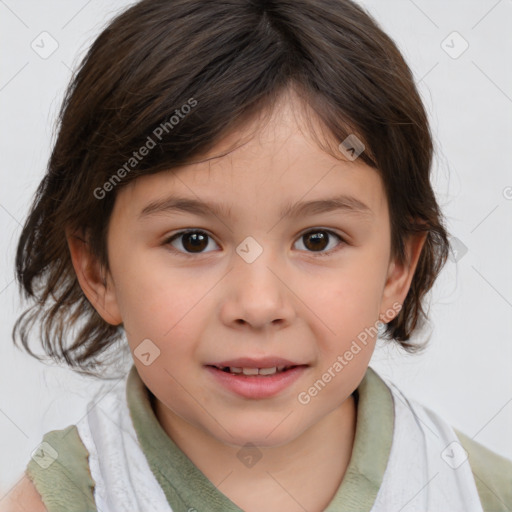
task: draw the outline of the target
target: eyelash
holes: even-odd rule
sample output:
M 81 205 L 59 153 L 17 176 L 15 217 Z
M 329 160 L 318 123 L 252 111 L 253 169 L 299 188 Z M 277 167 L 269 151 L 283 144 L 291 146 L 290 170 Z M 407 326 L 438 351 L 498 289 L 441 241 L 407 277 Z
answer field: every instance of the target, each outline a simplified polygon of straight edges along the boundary
M 191 233 L 197 233 L 205 235 L 208 237 L 214 239 L 207 232 L 197 229 L 190 229 L 177 232 L 164 240 L 163 245 L 168 246 L 172 252 L 187 258 L 195 257 L 202 254 L 206 254 L 211 251 L 196 253 L 188 253 L 174 248 L 171 244 L 174 240 Z M 335 232 L 331 230 L 322 228 L 315 228 L 302 233 L 296 240 L 299 240 L 306 235 L 313 233 L 323 232 L 332 235 L 340 240 L 340 246 L 347 245 L 346 240 Z M 327 257 L 341 249 L 338 245 L 337 247 L 326 252 L 305 251 L 312 254 L 316 257 Z

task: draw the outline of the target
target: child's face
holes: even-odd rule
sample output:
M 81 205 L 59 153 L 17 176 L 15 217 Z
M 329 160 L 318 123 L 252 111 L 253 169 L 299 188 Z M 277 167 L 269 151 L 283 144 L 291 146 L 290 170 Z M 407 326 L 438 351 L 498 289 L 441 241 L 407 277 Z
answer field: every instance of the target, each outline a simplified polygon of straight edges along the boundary
M 323 152 L 307 134 L 307 128 L 301 131 L 287 101 L 282 103 L 269 123 L 255 137 L 226 156 L 167 172 L 141 178 L 119 191 L 107 233 L 111 279 L 99 312 L 112 323 L 123 322 L 139 375 L 158 400 L 157 409 L 169 425 L 185 422 L 227 444 L 275 445 L 291 441 L 342 405 L 362 380 L 373 350 L 378 319 L 391 320 L 405 299 L 422 243 L 412 246 L 412 267 L 401 267 L 390 260 L 390 224 L 386 197 L 379 173 L 359 161 L 340 161 Z M 302 367 L 279 388 L 278 377 L 259 376 L 254 388 L 243 387 L 239 381 L 250 377 L 230 376 L 207 366 L 243 357 L 257 359 L 282 358 Z M 300 216 L 282 216 L 280 212 L 289 205 L 343 196 L 354 198 L 368 207 L 366 211 L 343 209 L 307 212 Z M 208 215 L 173 209 L 142 213 L 151 204 L 172 196 L 219 206 L 223 211 Z M 240 131 L 209 154 L 220 154 L 241 135 Z M 185 229 L 202 232 L 193 237 L 182 236 L 166 242 L 170 237 Z M 139 350 L 150 354 L 139 359 Z

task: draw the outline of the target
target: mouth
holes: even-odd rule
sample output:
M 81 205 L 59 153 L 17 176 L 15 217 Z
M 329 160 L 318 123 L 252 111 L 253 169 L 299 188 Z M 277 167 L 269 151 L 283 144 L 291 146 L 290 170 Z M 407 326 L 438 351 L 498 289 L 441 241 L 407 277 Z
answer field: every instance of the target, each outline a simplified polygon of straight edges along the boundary
M 268 356 L 264 357 L 241 357 L 234 359 L 210 362 L 205 366 L 214 368 L 227 373 L 244 376 L 270 376 L 289 371 L 300 366 L 310 366 L 306 364 L 276 356 Z
M 299 366 L 306 366 L 304 365 L 292 365 L 284 366 L 286 365 L 267 367 L 246 367 L 226 366 L 206 365 L 208 366 L 224 372 L 229 373 L 236 375 L 253 376 L 269 376 L 285 372 L 290 370 Z
M 248 399 L 261 399 L 270 398 L 283 392 L 288 388 L 306 372 L 309 366 L 308 364 L 301 364 L 278 358 L 268 358 L 259 360 L 247 358 L 241 358 L 217 363 L 206 364 L 205 367 L 213 379 L 213 383 L 230 392 Z

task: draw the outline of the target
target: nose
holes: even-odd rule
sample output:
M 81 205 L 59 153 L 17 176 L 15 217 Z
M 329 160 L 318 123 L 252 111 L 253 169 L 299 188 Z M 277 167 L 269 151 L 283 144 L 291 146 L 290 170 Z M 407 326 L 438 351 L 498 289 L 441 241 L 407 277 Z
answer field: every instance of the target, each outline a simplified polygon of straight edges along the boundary
M 282 328 L 290 324 L 296 316 L 292 301 L 293 293 L 290 285 L 287 281 L 286 273 L 281 266 L 277 265 L 275 260 L 268 257 L 269 251 L 264 251 L 255 261 L 249 263 L 237 255 L 232 269 L 226 277 L 228 281 L 221 308 L 221 318 L 224 323 L 233 327 L 249 326 L 255 329 L 264 329 L 273 327 Z

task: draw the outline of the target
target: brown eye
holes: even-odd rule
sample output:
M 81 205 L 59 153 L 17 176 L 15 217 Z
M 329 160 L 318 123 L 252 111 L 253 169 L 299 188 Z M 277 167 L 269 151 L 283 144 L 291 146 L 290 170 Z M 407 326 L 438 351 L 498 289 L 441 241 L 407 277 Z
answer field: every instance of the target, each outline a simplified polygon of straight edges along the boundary
M 305 241 L 305 246 L 309 249 L 315 251 L 323 251 L 328 244 L 328 237 L 325 232 L 317 232 L 315 233 L 309 233 L 303 236 L 303 238 Z
M 299 241 L 303 241 L 304 246 L 308 252 L 313 252 L 318 253 L 319 256 L 327 255 L 333 252 L 332 244 L 331 240 L 333 236 L 344 243 L 344 240 L 337 234 L 329 230 L 311 230 L 308 232 L 303 234 L 299 239 Z M 331 243 L 331 249 L 325 250 Z
M 200 252 L 208 245 L 207 236 L 201 233 L 187 233 L 183 236 L 182 241 L 183 239 L 183 245 L 186 250 L 192 252 Z
M 171 245 L 175 251 L 183 254 L 186 256 L 192 254 L 200 254 L 204 252 L 211 252 L 209 251 L 203 251 L 208 247 L 211 237 L 206 233 L 202 231 L 182 231 L 172 236 L 165 241 L 163 245 Z M 183 248 L 179 247 L 180 244 Z
M 205 250 L 213 239 L 209 234 L 203 231 L 195 230 L 178 232 L 165 240 L 163 245 L 170 245 L 172 251 L 184 256 L 191 256 L 211 252 Z M 336 251 L 336 246 L 347 244 L 341 236 L 330 230 L 316 229 L 303 234 L 298 240 L 304 244 L 306 252 L 315 253 L 316 256 L 327 256 Z M 334 239 L 338 239 L 339 244 L 333 244 Z

